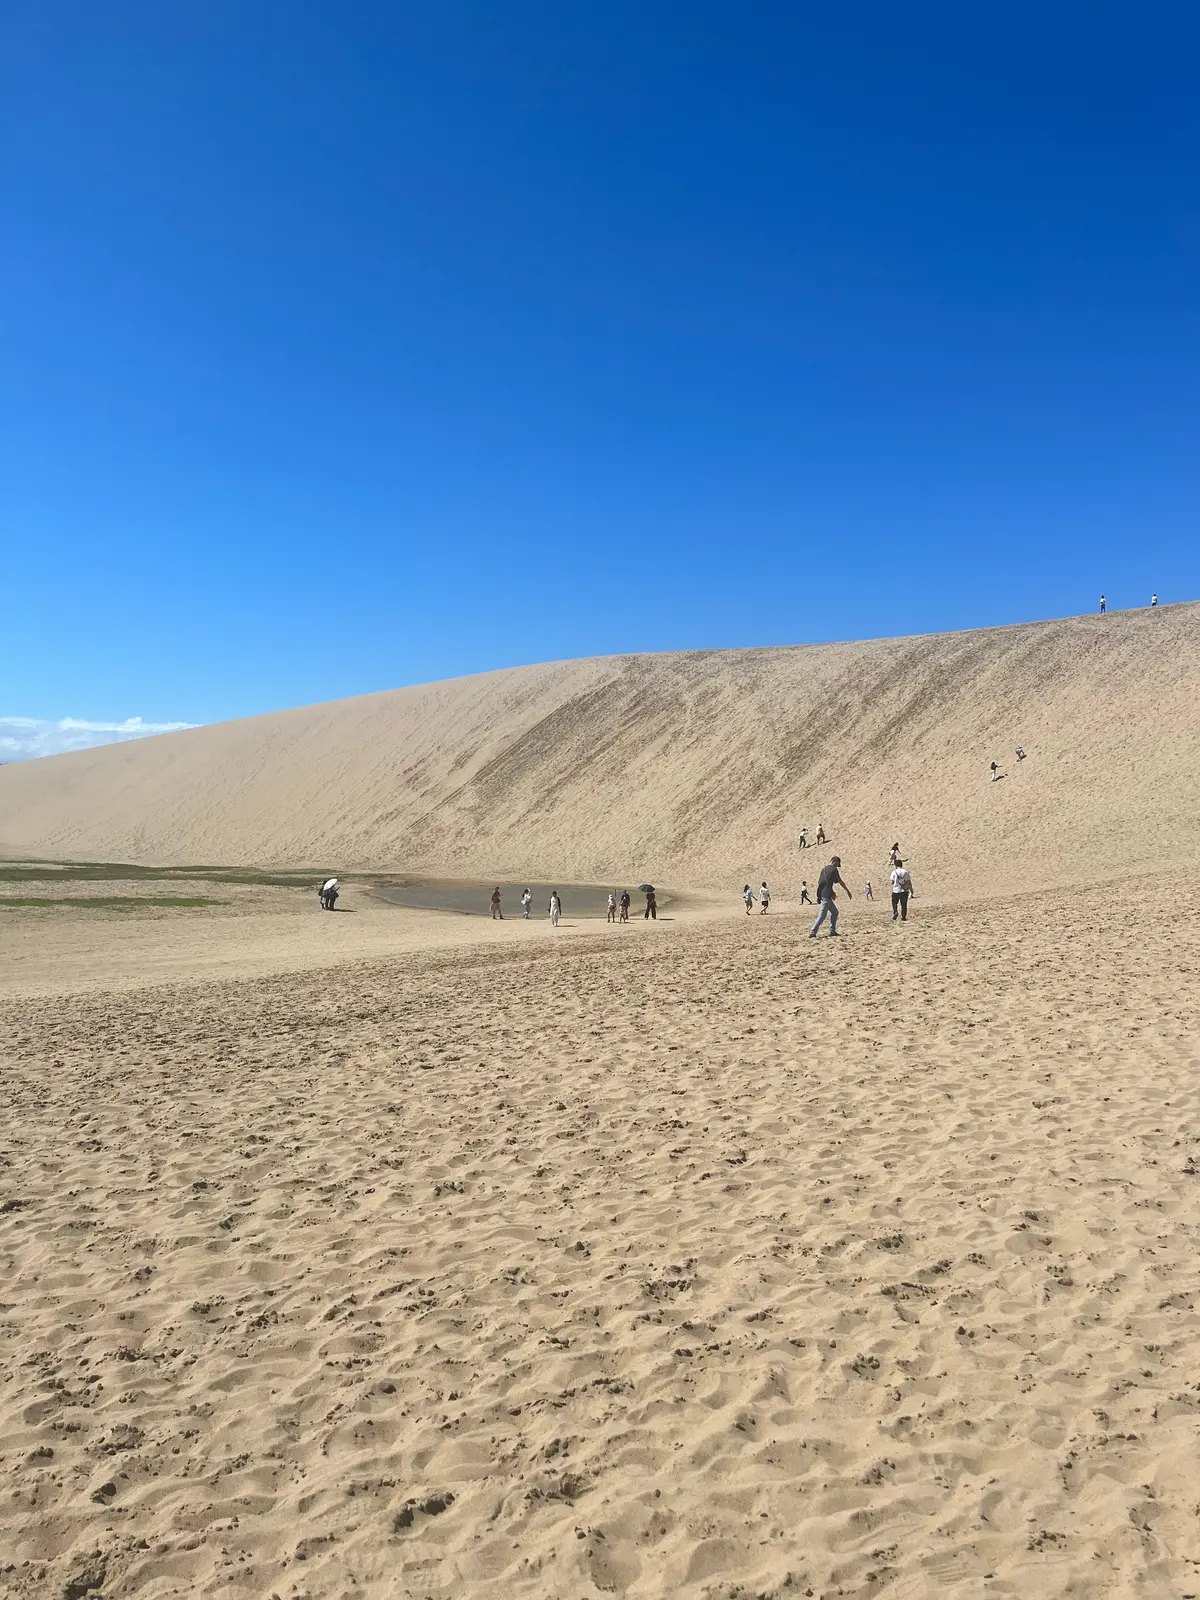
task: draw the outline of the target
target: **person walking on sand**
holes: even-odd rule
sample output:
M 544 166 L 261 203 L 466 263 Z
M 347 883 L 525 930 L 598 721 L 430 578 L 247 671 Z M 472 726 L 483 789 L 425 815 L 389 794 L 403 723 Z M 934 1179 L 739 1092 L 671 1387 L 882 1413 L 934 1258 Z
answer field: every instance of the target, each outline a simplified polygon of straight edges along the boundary
M 826 836 L 823 828 L 823 824 L 819 823 L 818 824 L 815 842 L 818 846 L 827 842 Z
M 617 914 L 617 904 L 615 892 L 610 891 L 608 895 L 607 904 L 607 923 L 615 923 Z
M 551 895 L 549 905 L 550 920 L 553 927 L 557 928 L 559 925 L 562 907 L 561 904 L 561 897 L 556 889 Z
M 900 855 L 900 846 L 898 840 L 891 845 L 890 858 L 890 866 L 894 867 Z
M 993 760 L 990 766 L 990 780 L 994 782 L 998 780 L 999 776 L 998 764 Z
M 1023 761 L 1026 757 L 1026 752 L 1024 751 L 1023 746 L 1018 745 L 1015 752 L 1016 758 L 1018 762 Z
M 898 861 L 891 874 L 891 897 L 893 921 L 897 921 L 897 915 L 903 921 L 907 920 L 909 898 L 913 891 L 911 876 L 903 861 Z
M 1150 604 L 1152 608 L 1156 608 L 1158 605 L 1158 597 L 1156 591 L 1152 596 Z
M 830 936 L 837 936 L 838 913 L 835 890 L 838 885 L 844 888 L 848 898 L 852 898 L 852 893 L 840 875 L 841 858 L 835 854 L 827 866 L 822 869 L 817 886 L 817 894 L 820 910 L 808 937 L 815 939 L 822 924 L 828 916 L 830 923 Z
M 807 833 L 807 827 L 802 827 L 799 834 L 798 841 L 798 847 L 802 850 L 808 848 Z
M 873 901 L 873 892 L 871 882 L 868 880 L 865 886 L 865 898 L 869 901 Z
M 630 896 L 628 891 L 623 890 L 619 898 L 620 914 L 619 921 L 623 923 L 627 923 L 629 919 L 628 915 L 630 903 Z
M 657 912 L 656 891 L 652 888 L 646 892 L 646 902 L 644 914 L 644 920 L 657 920 Z
M 813 904 L 808 892 L 806 880 L 802 881 L 800 896 L 800 904 Z
M 761 915 L 765 915 L 768 911 L 770 900 L 770 895 L 766 881 L 764 880 L 761 885 L 758 894 Z
M 503 914 L 501 906 L 501 893 L 498 886 L 493 889 L 490 901 L 492 920 L 503 920 Z
M 1101 615 L 1106 614 L 1106 598 L 1104 594 L 1100 594 L 1099 611 Z
M 750 885 L 747 883 L 744 888 L 742 896 L 747 917 L 751 915 L 754 899 L 754 895 Z
M 521 898 L 521 903 L 523 910 L 523 919 L 529 920 L 531 913 L 531 908 L 533 897 L 530 889 L 526 887 Z

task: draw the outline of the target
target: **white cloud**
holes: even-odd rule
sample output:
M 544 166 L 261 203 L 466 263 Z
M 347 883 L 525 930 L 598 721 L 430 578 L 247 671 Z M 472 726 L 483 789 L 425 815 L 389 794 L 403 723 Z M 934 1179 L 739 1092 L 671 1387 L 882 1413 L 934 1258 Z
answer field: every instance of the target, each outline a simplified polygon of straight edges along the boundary
M 183 722 L 149 723 L 136 716 L 121 722 L 92 721 L 67 717 L 56 721 L 12 716 L 0 716 L 0 763 L 37 758 L 102 745 L 187 729 L 196 725 Z

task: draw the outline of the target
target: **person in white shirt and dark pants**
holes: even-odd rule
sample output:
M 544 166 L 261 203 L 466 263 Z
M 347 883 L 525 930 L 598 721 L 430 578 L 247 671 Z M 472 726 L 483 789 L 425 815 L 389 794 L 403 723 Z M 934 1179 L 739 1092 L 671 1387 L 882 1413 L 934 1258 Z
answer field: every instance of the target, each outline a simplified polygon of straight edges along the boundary
M 907 920 L 908 903 L 912 888 L 912 879 L 902 860 L 898 860 L 891 873 L 891 896 L 893 919 Z

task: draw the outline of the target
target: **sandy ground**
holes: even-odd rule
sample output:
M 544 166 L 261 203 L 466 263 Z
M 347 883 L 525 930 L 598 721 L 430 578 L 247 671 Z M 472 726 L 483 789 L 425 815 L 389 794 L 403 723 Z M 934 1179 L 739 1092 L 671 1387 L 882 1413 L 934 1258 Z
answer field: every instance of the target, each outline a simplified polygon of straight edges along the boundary
M 354 961 L 438 949 L 508 948 L 574 938 L 596 931 L 596 919 L 565 916 L 555 931 L 541 912 L 528 922 L 511 912 L 503 920 L 397 908 L 363 885 L 345 885 L 335 913 L 319 913 L 312 890 L 261 889 L 170 879 L 133 887 L 124 882 L 70 885 L 71 895 L 125 894 L 132 903 L 163 892 L 218 896 L 224 903 L 217 907 L 109 912 L 72 909 L 5 910 L 5 887 L 0 884 L 0 994 L 69 994 L 93 989 L 118 990 L 179 981 L 189 982 L 318 970 Z M 729 903 L 696 894 L 675 897 L 659 912 L 663 924 L 727 916 Z M 644 898 L 638 897 L 629 915 L 640 924 Z M 23 884 L 18 889 L 26 895 L 42 886 Z M 619 932 L 630 936 L 632 922 Z
M 669 1596 L 1181 1596 L 1200 1594 L 1199 1046 L 1200 874 L 968 906 L 917 904 L 907 927 L 856 897 L 838 941 L 809 942 L 797 913 L 569 931 L 385 912 L 337 919 L 273 908 L 146 919 L 4 923 L 0 1239 L 0 1594 L 44 1596 Z

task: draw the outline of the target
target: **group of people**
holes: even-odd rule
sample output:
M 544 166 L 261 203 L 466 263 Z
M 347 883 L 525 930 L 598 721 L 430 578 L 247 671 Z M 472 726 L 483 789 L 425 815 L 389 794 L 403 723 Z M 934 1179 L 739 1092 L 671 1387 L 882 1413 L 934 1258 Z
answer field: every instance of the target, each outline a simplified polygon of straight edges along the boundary
M 799 849 L 805 849 L 809 847 L 807 835 L 808 831 L 807 827 L 801 827 L 797 841 Z M 818 822 L 814 843 L 818 846 L 828 842 L 822 824 Z
M 821 927 L 828 920 L 830 936 L 837 936 L 838 911 L 836 890 L 841 887 L 849 899 L 853 894 L 841 875 L 841 857 L 834 854 L 819 875 L 816 888 L 817 915 L 808 937 L 816 938 Z M 900 845 L 896 840 L 890 850 L 890 883 L 893 920 L 907 921 L 909 900 L 915 893 L 909 871 L 900 855 Z M 767 915 L 772 897 L 767 882 L 763 880 L 756 891 L 748 882 L 744 885 L 742 896 L 746 916 L 752 915 L 757 904 L 759 915 Z M 625 889 L 609 891 L 607 897 L 607 923 L 628 923 L 631 894 Z M 322 909 L 334 910 L 340 887 L 337 877 L 329 877 L 320 884 L 319 897 Z M 646 898 L 644 920 L 657 920 L 657 896 L 653 885 L 645 884 L 640 887 Z M 556 889 L 550 893 L 548 908 L 550 924 L 559 927 L 563 909 L 561 893 Z M 490 895 L 490 912 L 493 920 L 504 920 L 501 889 L 497 884 Z M 526 886 L 520 898 L 523 920 L 530 920 L 534 893 Z M 800 886 L 800 905 L 813 905 L 805 879 Z M 874 898 L 872 884 L 868 880 L 864 889 L 868 901 Z M 800 848 L 807 848 L 806 828 L 799 834 Z M 818 841 L 824 841 L 824 829 L 818 825 Z M 1024 752 L 1018 747 L 1018 759 L 1024 759 Z
M 552 890 L 548 906 L 548 913 L 552 925 L 558 927 L 562 912 L 562 901 L 559 891 Z M 490 898 L 490 911 L 493 920 L 504 920 L 500 887 L 495 885 Z M 523 920 L 530 920 L 533 901 L 532 891 L 527 886 L 520 897 Z
M 609 891 L 607 898 L 607 923 L 628 923 L 631 898 L 629 890 Z M 551 893 L 548 906 L 549 919 L 553 927 L 559 927 L 562 913 L 562 896 L 556 888 Z M 657 908 L 656 891 L 648 884 L 645 888 L 646 902 L 644 916 L 646 920 L 657 920 Z M 493 920 L 504 920 L 500 887 L 495 885 L 490 898 L 490 911 Z M 522 919 L 530 920 L 533 901 L 532 891 L 527 886 L 521 895 Z
M 821 927 L 828 920 L 831 936 L 837 936 L 838 909 L 836 892 L 839 887 L 852 899 L 852 892 L 841 875 L 841 857 L 835 854 L 819 874 L 816 889 L 817 916 L 808 936 L 815 939 Z M 897 840 L 891 847 L 889 867 L 893 921 L 907 921 L 909 901 L 915 892 L 910 872 L 900 855 L 900 846 Z M 770 905 L 771 895 L 765 879 L 756 892 L 749 883 L 744 885 L 742 896 L 746 916 L 752 915 L 756 904 L 760 915 L 765 915 Z M 802 880 L 799 899 L 802 906 L 815 903 L 809 893 L 807 880 Z M 867 880 L 864 893 L 868 900 L 874 900 L 873 885 Z M 806 830 L 801 830 L 802 841 Z
M 1106 595 L 1102 593 L 1099 602 L 1099 611 L 1101 615 L 1106 614 Z M 1158 604 L 1158 597 L 1157 592 L 1153 592 L 1149 603 L 1151 608 L 1157 608 Z
M 840 875 L 841 858 L 835 855 L 819 875 L 816 892 L 819 911 L 809 937 L 815 937 L 825 921 L 829 921 L 831 935 L 836 934 L 838 915 L 836 900 L 836 887 L 844 888 L 848 898 L 853 894 Z M 891 848 L 890 873 L 893 919 L 907 921 L 909 898 L 914 892 L 910 873 L 900 856 L 898 841 Z M 746 915 L 751 917 L 757 904 L 759 915 L 767 914 L 771 900 L 771 894 L 765 879 L 756 890 L 748 883 L 743 886 L 742 899 Z M 802 880 L 799 899 L 801 906 L 815 903 L 809 893 L 807 880 Z M 874 900 L 873 885 L 868 881 L 864 887 L 867 900 Z
M 817 890 L 818 915 L 810 931 L 809 938 L 816 938 L 823 923 L 828 919 L 830 926 L 830 936 L 836 936 L 838 916 L 836 889 L 840 887 L 845 890 L 847 898 L 852 898 L 852 892 L 841 876 L 841 858 L 835 854 L 819 876 Z M 890 854 L 890 876 L 892 920 L 907 921 L 909 901 L 914 892 L 911 875 L 900 854 L 899 842 L 894 842 Z M 872 883 L 868 880 L 864 887 L 867 900 L 874 900 Z M 808 901 L 806 882 L 801 890 L 801 903 Z
M 614 891 L 610 891 L 607 898 L 607 922 L 611 923 L 616 922 L 627 923 L 629 919 L 628 915 L 631 898 L 628 890 L 622 890 L 619 895 Z

